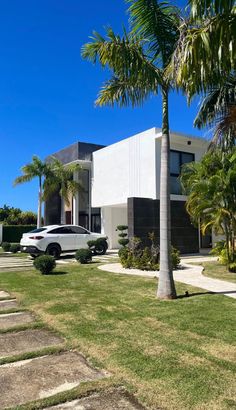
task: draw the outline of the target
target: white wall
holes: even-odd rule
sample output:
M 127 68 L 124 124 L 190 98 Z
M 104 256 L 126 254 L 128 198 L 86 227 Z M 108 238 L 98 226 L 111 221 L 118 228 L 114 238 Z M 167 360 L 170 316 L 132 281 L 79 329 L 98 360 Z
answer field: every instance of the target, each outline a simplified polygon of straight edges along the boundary
M 161 147 L 161 130 L 157 128 L 153 128 L 144 132 L 111 145 L 93 153 L 92 190 L 92 207 L 99 207 L 123 204 L 127 204 L 127 197 L 159 198 L 160 186 L 160 169 Z M 195 154 L 195 160 L 198 162 L 206 151 L 208 144 L 204 139 L 198 138 L 178 133 L 171 133 L 170 140 L 171 149 L 187 152 Z M 172 195 L 170 199 L 181 200 L 185 200 L 186 197 L 179 195 Z
M 92 194 L 92 207 L 100 207 L 118 204 L 127 204 L 127 197 L 137 197 L 156 198 L 156 193 L 155 170 L 156 169 L 155 160 L 155 141 L 157 134 L 160 130 L 155 128 L 149 130 L 111 145 L 93 153 L 93 171 Z
M 101 210 L 101 231 L 104 235 L 108 236 L 109 242 L 109 248 L 112 249 L 116 249 L 120 247 L 118 243 L 118 232 L 116 232 L 116 227 L 119 225 L 127 225 L 127 208 L 128 207 L 125 206 L 121 207 L 102 207 Z

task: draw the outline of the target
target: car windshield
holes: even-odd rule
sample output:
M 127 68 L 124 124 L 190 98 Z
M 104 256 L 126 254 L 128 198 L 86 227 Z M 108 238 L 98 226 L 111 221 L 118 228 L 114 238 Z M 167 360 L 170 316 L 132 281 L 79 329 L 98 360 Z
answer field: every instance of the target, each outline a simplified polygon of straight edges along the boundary
M 29 232 L 32 233 L 38 233 L 42 232 L 46 230 L 46 228 L 38 228 Z

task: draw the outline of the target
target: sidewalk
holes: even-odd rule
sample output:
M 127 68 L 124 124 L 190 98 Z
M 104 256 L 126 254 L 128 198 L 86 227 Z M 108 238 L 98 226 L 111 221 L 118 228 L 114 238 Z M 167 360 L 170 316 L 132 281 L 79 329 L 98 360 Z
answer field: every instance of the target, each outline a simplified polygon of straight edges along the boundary
M 181 261 L 181 268 L 173 272 L 175 281 L 179 282 L 196 287 L 201 288 L 208 291 L 219 294 L 223 294 L 229 297 L 236 299 L 236 284 L 229 282 L 221 280 L 209 278 L 203 275 L 202 276 L 203 266 L 190 265 L 185 261 L 192 262 L 202 262 L 197 258 L 182 258 Z M 136 269 L 126 269 L 122 267 L 120 263 L 113 263 L 99 266 L 98 269 L 109 272 L 131 275 L 154 278 L 154 277 L 158 277 L 159 273 L 158 271 L 143 271 Z M 206 260 L 204 257 L 204 261 Z

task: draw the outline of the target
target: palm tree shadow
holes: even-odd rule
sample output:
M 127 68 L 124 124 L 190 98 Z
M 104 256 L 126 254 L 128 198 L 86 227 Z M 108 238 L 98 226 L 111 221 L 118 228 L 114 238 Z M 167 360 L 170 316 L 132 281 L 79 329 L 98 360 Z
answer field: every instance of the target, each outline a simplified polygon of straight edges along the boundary
M 190 297 L 206 295 L 221 295 L 236 294 L 236 289 L 234 292 L 234 290 L 232 291 L 227 291 L 215 292 L 211 291 L 201 292 L 189 293 L 191 292 L 186 291 L 184 295 L 179 295 L 178 294 L 177 299 L 181 299 Z

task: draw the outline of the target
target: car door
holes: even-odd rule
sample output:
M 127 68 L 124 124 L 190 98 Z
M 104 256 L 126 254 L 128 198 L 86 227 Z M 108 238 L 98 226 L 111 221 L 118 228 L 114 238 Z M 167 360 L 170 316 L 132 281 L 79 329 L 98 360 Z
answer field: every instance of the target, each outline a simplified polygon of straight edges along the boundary
M 87 248 L 88 247 L 87 242 L 91 239 L 90 234 L 87 230 L 82 227 L 78 226 L 73 226 L 72 229 L 75 234 L 75 244 L 76 248 L 75 249 Z
M 76 240 L 76 235 L 73 231 L 70 226 L 61 226 L 63 227 L 56 228 L 49 232 L 50 236 L 50 242 L 57 243 L 60 245 L 61 249 L 63 252 L 67 251 L 71 251 L 75 249 L 76 249 L 76 243 L 75 238 Z

